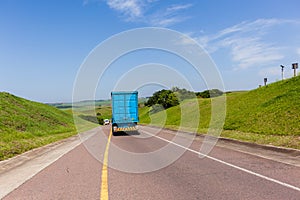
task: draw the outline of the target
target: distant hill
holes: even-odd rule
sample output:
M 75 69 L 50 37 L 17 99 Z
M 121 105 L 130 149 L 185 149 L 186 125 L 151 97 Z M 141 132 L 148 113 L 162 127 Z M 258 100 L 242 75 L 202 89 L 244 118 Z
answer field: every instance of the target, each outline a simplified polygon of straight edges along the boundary
M 74 124 L 72 114 L 64 112 L 54 107 L 40 103 L 35 102 L 24 99 L 5 92 L 0 92 L 0 160 L 7 158 L 31 149 L 37 147 L 68 137 L 77 133 Z
M 89 107 L 95 105 L 95 106 L 110 105 L 110 100 L 85 100 L 87 101 L 82 101 L 74 103 L 74 106 L 73 104 L 68 102 L 60 103 L 51 103 L 47 104 L 50 105 L 60 109 L 72 109 L 72 107 L 77 108 L 85 107 Z
M 60 109 L 72 109 L 73 106 L 75 108 L 90 107 L 95 105 L 95 107 L 104 106 L 110 106 L 111 104 L 111 100 L 109 99 L 105 100 L 87 100 L 74 103 L 74 105 L 71 105 L 73 104 L 69 102 L 55 103 L 48 103 L 48 105 L 50 105 Z M 143 103 L 148 100 L 146 99 L 148 98 L 143 97 L 139 98 L 139 103 Z

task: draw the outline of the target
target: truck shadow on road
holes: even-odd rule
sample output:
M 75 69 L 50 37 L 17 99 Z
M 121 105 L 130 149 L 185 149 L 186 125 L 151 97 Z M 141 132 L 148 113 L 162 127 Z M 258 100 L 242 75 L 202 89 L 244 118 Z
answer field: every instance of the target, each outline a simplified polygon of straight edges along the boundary
M 113 136 L 128 136 L 135 135 L 139 135 L 141 134 L 137 131 L 119 131 L 121 132 L 117 132 L 113 133 Z

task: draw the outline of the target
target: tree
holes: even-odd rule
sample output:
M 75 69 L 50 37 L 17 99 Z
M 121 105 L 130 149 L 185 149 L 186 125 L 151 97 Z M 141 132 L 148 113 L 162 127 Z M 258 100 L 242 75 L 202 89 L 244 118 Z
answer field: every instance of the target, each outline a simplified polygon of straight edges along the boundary
M 172 90 L 176 95 L 177 96 L 178 96 L 179 101 L 182 101 L 186 99 L 191 99 L 196 97 L 194 92 L 188 90 L 183 88 L 184 89 L 181 89 L 177 87 L 173 87 Z
M 178 99 L 174 93 L 174 92 L 170 90 L 166 90 L 164 89 L 154 93 L 153 96 L 151 96 L 145 104 L 145 105 L 150 107 L 151 106 L 156 105 L 154 104 L 159 104 L 163 106 L 163 108 L 167 109 L 167 108 L 178 105 L 179 104 L 179 100 Z
M 214 89 L 210 90 L 206 90 L 202 92 L 198 92 L 196 93 L 197 97 L 206 98 L 210 98 L 219 96 L 223 95 L 223 92 L 217 89 Z

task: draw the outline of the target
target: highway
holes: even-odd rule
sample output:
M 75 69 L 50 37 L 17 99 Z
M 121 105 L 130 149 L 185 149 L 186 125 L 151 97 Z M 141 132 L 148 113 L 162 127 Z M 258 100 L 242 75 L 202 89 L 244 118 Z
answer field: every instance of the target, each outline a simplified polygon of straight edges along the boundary
M 219 141 L 213 149 L 206 157 L 202 158 L 199 152 L 200 148 L 203 143 L 203 138 L 187 134 L 176 136 L 176 132 L 149 127 L 140 127 L 139 134 L 111 136 L 110 125 L 92 130 L 89 137 L 49 165 L 5 196 L 4 200 L 15 199 L 109 199 L 113 200 L 128 199 L 213 199 L 300 199 L 300 153 L 285 153 L 246 146 L 223 141 Z M 30 166 L 25 169 L 30 171 Z

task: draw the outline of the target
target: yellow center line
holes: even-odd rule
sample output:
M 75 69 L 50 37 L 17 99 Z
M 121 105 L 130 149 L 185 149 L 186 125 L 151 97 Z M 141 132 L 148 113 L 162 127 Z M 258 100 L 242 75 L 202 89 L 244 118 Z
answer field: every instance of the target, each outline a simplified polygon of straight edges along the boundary
M 107 168 L 108 160 L 108 152 L 111 139 L 112 134 L 112 130 L 110 128 L 110 131 L 104 155 L 103 163 L 102 174 L 101 191 L 100 196 L 100 200 L 108 200 L 108 172 Z

